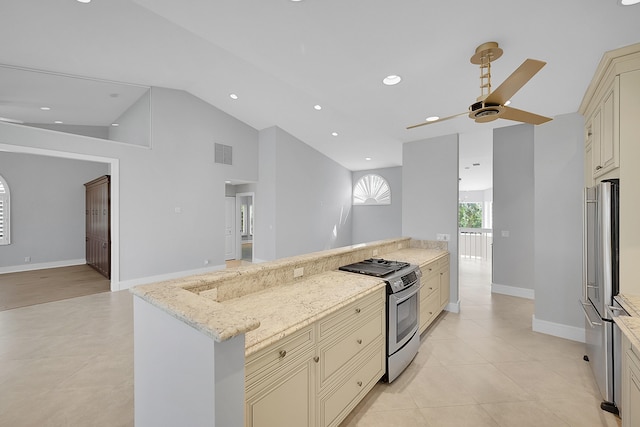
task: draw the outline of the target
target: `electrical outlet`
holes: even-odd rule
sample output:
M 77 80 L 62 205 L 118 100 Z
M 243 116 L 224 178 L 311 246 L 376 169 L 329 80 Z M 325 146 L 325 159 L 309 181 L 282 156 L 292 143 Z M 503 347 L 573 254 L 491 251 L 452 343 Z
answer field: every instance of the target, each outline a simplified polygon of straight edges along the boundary
M 440 241 L 450 241 L 450 234 L 438 233 L 437 236 L 437 240 Z
M 504 237 L 508 237 L 510 236 L 510 232 L 507 230 L 502 230 L 501 232 L 501 236 Z
M 210 261 L 207 259 L 204 260 L 204 265 L 209 265 Z
M 293 277 L 295 278 L 302 277 L 304 273 L 304 269 L 305 268 L 302 267 L 294 269 L 293 273 Z
M 31 262 L 31 258 L 30 256 L 26 256 L 24 259 L 25 264 L 26 263 L 30 263 Z

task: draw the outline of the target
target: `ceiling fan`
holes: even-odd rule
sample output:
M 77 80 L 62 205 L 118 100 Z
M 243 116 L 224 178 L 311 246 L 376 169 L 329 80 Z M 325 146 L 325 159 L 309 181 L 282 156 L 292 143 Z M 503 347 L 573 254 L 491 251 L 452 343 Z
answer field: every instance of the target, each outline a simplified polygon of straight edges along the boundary
M 491 91 L 491 63 L 501 57 L 503 53 L 497 42 L 487 42 L 477 47 L 475 53 L 470 59 L 470 63 L 480 65 L 480 85 L 481 93 L 476 102 L 469 106 L 468 111 L 443 118 L 434 118 L 425 122 L 407 127 L 410 129 L 447 120 L 466 114 L 477 123 L 484 123 L 492 121 L 498 118 L 517 121 L 537 125 L 553 119 L 510 107 L 506 105 L 512 96 L 526 84 L 547 62 L 527 58 L 495 91 Z

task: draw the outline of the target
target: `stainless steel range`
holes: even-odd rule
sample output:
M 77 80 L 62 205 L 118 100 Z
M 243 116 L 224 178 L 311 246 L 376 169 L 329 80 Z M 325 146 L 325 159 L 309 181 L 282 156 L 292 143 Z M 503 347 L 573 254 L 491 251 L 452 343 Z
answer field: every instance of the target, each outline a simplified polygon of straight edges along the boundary
M 420 340 L 418 331 L 419 327 L 419 296 L 421 271 L 418 266 L 407 263 L 382 259 L 371 258 L 360 262 L 340 267 L 340 270 L 356 273 L 370 275 L 383 278 L 387 284 L 387 313 L 386 317 L 387 347 L 387 366 L 385 380 L 392 383 L 411 362 L 418 351 Z

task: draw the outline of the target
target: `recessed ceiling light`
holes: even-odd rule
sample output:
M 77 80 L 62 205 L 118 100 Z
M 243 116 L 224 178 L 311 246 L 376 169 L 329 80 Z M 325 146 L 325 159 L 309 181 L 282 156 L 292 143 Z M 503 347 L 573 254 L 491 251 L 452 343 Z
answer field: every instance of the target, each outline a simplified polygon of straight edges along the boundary
M 633 5 L 639 3 L 640 3 L 640 0 L 620 0 L 620 4 L 624 6 L 628 6 Z
M 229 97 L 232 99 L 236 100 L 238 99 L 238 95 L 234 93 L 229 94 Z
M 438 116 L 429 116 L 431 117 L 427 117 L 426 120 L 428 122 L 432 122 L 438 120 L 439 120 L 440 117 Z
M 51 108 L 46 106 L 41 107 L 39 108 L 44 111 L 48 111 L 52 109 Z
M 90 0 L 76 0 L 80 3 L 86 3 L 84 4 L 89 3 L 92 1 Z
M 331 135 L 335 137 L 339 136 L 338 135 L 338 133 L 336 132 L 332 132 Z
M 55 124 L 63 124 L 63 121 L 55 120 L 57 121 L 54 121 Z
M 370 157 L 366 157 L 365 160 L 368 161 L 372 160 L 372 158 Z
M 317 104 L 312 107 L 316 110 L 318 110 L 318 111 L 322 109 L 323 108 L 319 105 Z
M 119 125 L 118 123 L 112 123 L 111 126 L 116 127 L 120 126 Z
M 383 79 L 383 83 L 390 86 L 393 85 L 395 85 L 401 82 L 402 78 L 400 76 L 396 75 L 389 75 Z

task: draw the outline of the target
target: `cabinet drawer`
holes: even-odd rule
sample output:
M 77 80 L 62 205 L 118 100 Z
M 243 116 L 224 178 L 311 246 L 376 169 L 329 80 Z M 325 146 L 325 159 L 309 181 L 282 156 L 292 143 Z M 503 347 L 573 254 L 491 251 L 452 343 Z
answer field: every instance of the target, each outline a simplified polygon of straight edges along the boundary
M 274 371 L 287 366 L 292 363 L 308 350 L 313 348 L 315 339 L 314 327 L 311 325 L 279 341 L 278 342 L 247 357 L 245 365 L 245 382 L 247 389 L 255 382 L 263 376 L 267 374 L 271 375 Z
M 319 340 L 323 341 L 327 339 L 332 339 L 339 335 L 348 331 L 350 327 L 358 324 L 360 320 L 368 317 L 371 313 L 375 313 L 381 310 L 385 306 L 386 292 L 385 288 L 382 288 L 377 291 L 358 300 L 351 303 L 325 319 L 319 321 Z
M 436 291 L 439 289 L 439 282 L 440 284 L 439 274 L 436 272 L 425 280 L 423 276 L 421 283 L 422 283 L 422 287 L 420 290 L 420 298 L 421 304 Z
M 337 340 L 320 345 L 319 350 L 319 376 L 318 381 L 319 389 L 323 389 L 332 380 L 332 376 L 342 369 L 348 369 L 347 366 L 351 360 L 370 346 L 374 341 L 379 340 L 384 336 L 385 324 L 386 318 L 383 310 L 379 309 L 377 313 L 367 319 L 356 329 Z
M 422 272 L 422 279 L 420 280 L 424 281 L 427 278 L 436 274 L 438 269 L 438 263 L 436 260 L 425 265 L 420 267 Z
M 336 426 L 340 423 L 365 395 L 378 381 L 384 373 L 385 365 L 385 347 L 384 342 L 380 341 L 376 347 L 362 359 L 362 362 L 356 370 L 347 376 L 346 380 L 339 386 L 320 398 L 318 410 L 320 419 L 318 425 L 322 427 Z
M 422 332 L 431 321 L 439 314 L 440 310 L 440 302 L 439 291 L 432 293 L 423 303 L 421 300 L 420 313 L 420 332 Z

